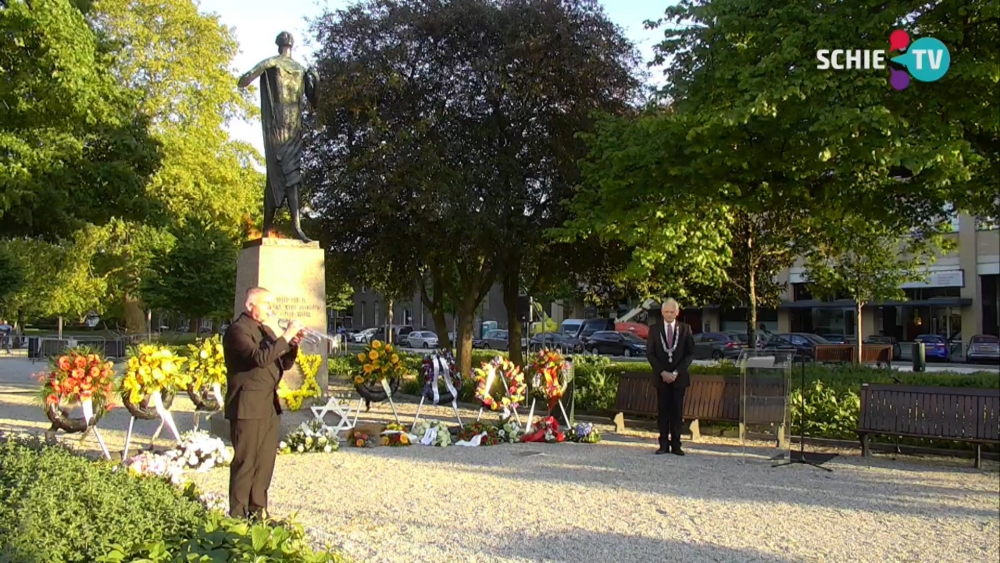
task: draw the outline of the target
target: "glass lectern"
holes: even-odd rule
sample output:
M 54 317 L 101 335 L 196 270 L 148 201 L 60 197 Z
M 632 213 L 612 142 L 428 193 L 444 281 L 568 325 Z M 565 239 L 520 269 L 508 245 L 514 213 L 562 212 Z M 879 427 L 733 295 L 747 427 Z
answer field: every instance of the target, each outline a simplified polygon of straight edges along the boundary
M 791 413 L 790 402 L 793 353 L 788 351 L 774 350 L 744 349 L 737 362 L 740 368 L 740 419 L 739 423 L 740 439 L 743 449 L 744 461 L 747 454 L 747 437 L 749 432 L 764 433 L 773 439 L 775 448 L 770 456 L 770 460 L 786 460 L 790 458 L 791 447 L 789 438 L 791 426 Z

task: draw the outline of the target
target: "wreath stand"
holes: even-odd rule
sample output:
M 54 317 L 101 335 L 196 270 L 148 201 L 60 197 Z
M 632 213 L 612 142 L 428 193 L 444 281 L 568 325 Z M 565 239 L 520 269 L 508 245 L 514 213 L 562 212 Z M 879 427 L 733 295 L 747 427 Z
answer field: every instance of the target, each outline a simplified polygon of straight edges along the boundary
M 509 398 L 512 398 L 505 378 L 501 374 L 500 379 L 504 386 L 505 396 Z M 511 411 L 518 425 L 520 426 L 521 422 L 516 408 L 511 407 Z M 480 421 L 486 405 L 482 405 L 479 410 L 476 420 L 476 423 Z M 492 388 L 492 379 L 488 379 L 486 383 L 486 388 L 487 392 Z M 492 373 L 493 377 L 496 375 L 497 371 L 495 369 Z
M 537 398 L 533 397 L 528 417 L 528 421 L 524 433 L 527 434 L 531 431 L 533 420 L 533 415 L 536 406 Z M 572 425 L 564 407 L 564 405 L 561 398 L 556 401 L 569 429 Z
M 386 378 L 381 378 L 380 383 L 386 394 L 386 399 L 389 401 L 396 424 L 402 425 L 401 424 L 398 414 L 396 410 L 392 396 L 392 391 L 388 381 Z M 354 417 L 351 423 L 351 429 L 356 426 L 358 417 L 365 400 L 364 396 L 360 396 L 354 413 Z
M 168 409 L 164 405 L 161 394 L 165 391 L 161 390 L 150 394 L 149 399 L 152 402 L 157 415 L 161 420 L 160 424 L 152 436 L 148 447 L 152 448 L 155 441 L 159 436 L 165 424 L 169 427 L 178 443 L 182 440 L 172 416 Z M 122 456 L 122 460 L 123 464 L 127 459 L 127 455 L 130 448 L 133 431 L 134 423 L 137 418 L 136 414 L 130 410 L 131 415 Z
M 83 412 L 83 424 L 86 426 L 80 431 L 82 434 L 80 439 L 81 443 L 92 430 L 106 460 L 111 460 L 111 455 L 101 435 L 96 426 L 97 422 L 93 409 L 92 399 L 80 400 L 80 404 Z M 56 431 L 62 428 L 65 432 L 70 430 L 65 426 L 57 425 L 51 409 L 59 409 L 58 405 L 49 405 L 47 412 L 53 426 L 46 433 L 47 436 L 54 436 Z M 90 423 L 93 419 L 93 424 Z
M 211 389 L 211 395 L 216 401 L 215 408 L 210 408 L 210 403 L 206 404 L 203 399 L 203 395 L 204 391 L 198 392 L 189 387 L 187 391 L 189 396 L 196 407 L 193 413 L 193 430 L 199 430 L 200 426 L 200 414 L 207 411 L 209 419 L 223 408 L 224 400 L 220 383 L 214 383 Z M 154 435 L 154 440 L 162 430 L 163 423 L 161 418 L 161 423 Z
M 463 425 L 457 405 L 457 400 L 458 392 L 455 388 L 451 378 L 451 369 L 447 361 L 440 356 L 435 354 L 431 360 L 433 367 L 433 372 L 431 384 L 431 389 L 432 395 L 431 400 L 434 405 L 438 405 L 440 400 L 438 388 L 438 380 L 443 377 L 447 391 L 452 395 L 451 404 L 460 428 Z M 422 392 L 420 401 L 413 422 L 414 426 L 419 419 L 420 413 L 426 399 L 426 392 Z
M 348 431 L 354 428 L 354 422 L 351 421 L 351 408 L 349 404 L 346 407 L 342 406 L 336 396 L 330 396 L 326 404 L 322 406 L 309 406 L 312 412 L 315 420 L 319 422 L 325 430 L 332 432 L 340 440 L 340 432 Z M 339 420 L 335 426 L 331 426 L 326 423 L 325 418 L 328 413 L 332 413 L 339 417 Z

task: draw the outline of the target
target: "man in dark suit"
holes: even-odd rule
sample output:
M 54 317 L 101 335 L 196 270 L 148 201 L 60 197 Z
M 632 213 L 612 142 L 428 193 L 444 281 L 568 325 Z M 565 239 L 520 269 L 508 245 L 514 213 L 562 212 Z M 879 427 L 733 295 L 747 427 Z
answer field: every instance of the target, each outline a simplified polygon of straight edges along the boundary
M 235 454 L 231 466 L 229 492 L 231 516 L 239 518 L 266 518 L 267 496 L 273 472 L 279 439 L 281 409 L 276 390 L 284 371 L 292 368 L 296 359 L 303 325 L 292 320 L 279 338 L 267 325 L 272 319 L 274 296 L 264 288 L 252 288 L 247 293 L 244 312 L 227 329 L 223 338 L 223 345 L 227 374 L 227 385 L 224 413 L 231 426 L 230 435 Z
M 695 347 L 692 329 L 688 324 L 676 321 L 680 305 L 673 299 L 668 299 L 661 306 L 662 321 L 651 327 L 647 340 L 647 357 L 653 369 L 658 400 L 659 449 L 654 453 L 659 454 L 673 453 L 680 456 L 684 455 L 681 445 L 681 430 L 683 422 L 683 406 L 686 389 L 690 385 L 689 367 L 693 359 Z

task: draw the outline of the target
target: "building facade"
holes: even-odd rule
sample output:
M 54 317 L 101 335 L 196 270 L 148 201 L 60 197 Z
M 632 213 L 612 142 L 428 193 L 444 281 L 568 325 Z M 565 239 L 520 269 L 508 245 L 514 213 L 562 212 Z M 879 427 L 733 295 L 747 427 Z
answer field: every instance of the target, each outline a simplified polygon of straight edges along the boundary
M 865 305 L 862 316 L 862 336 L 883 335 L 895 337 L 899 342 L 908 342 L 922 334 L 938 334 L 951 341 L 966 344 L 976 334 L 1000 335 L 1000 230 L 995 222 L 983 221 L 964 214 L 952 222 L 953 233 L 949 235 L 957 244 L 951 253 L 937 257 L 937 262 L 929 267 L 926 281 L 907 284 L 902 287 L 906 295 L 905 301 Z M 778 281 L 788 283 L 782 302 L 776 310 L 762 310 L 758 311 L 759 323 L 772 332 L 801 332 L 850 336 L 856 333 L 857 305 L 851 298 L 823 302 L 809 294 L 803 261 L 799 259 L 793 267 L 781 273 Z M 697 313 L 701 330 L 746 331 L 745 309 L 706 308 Z

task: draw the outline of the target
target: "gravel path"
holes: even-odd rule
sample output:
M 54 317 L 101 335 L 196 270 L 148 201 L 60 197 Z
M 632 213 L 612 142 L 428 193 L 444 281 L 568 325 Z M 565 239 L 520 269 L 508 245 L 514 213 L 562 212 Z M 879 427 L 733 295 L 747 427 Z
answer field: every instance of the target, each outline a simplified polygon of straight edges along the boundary
M 771 469 L 767 447 L 751 448 L 745 457 L 734 439 L 710 437 L 685 445 L 687 457 L 652 456 L 652 435 L 638 430 L 621 437 L 605 425 L 603 444 L 506 445 L 474 448 L 386 447 L 363 450 L 347 447 L 331 455 L 279 456 L 271 493 L 271 511 L 279 515 L 295 514 L 317 540 L 340 548 L 359 562 L 557 562 L 860 561 L 994 562 L 1000 549 L 1000 476 L 996 462 L 984 462 L 985 470 L 972 469 L 970 460 L 877 455 L 866 461 L 850 450 L 827 464 L 833 474 L 803 465 Z M 48 427 L 30 392 L 7 376 L 0 362 L 0 428 L 39 431 Z M 109 446 L 120 451 L 129 415 L 117 408 L 100 425 Z M 191 477 L 209 491 L 226 493 L 228 470 L 220 469 Z M 173 407 L 182 430 L 191 426 L 190 402 L 179 398 Z M 390 419 L 388 406 L 377 405 L 361 419 Z M 283 427 L 292 428 L 307 417 L 302 412 L 285 416 Z M 157 423 L 147 421 L 136 424 L 146 443 Z M 424 407 L 428 416 L 447 417 L 449 409 Z M 412 421 L 414 404 L 399 404 L 400 414 Z M 96 444 L 91 438 L 79 445 L 94 452 Z M 161 438 L 156 445 L 167 447 L 172 441 Z

